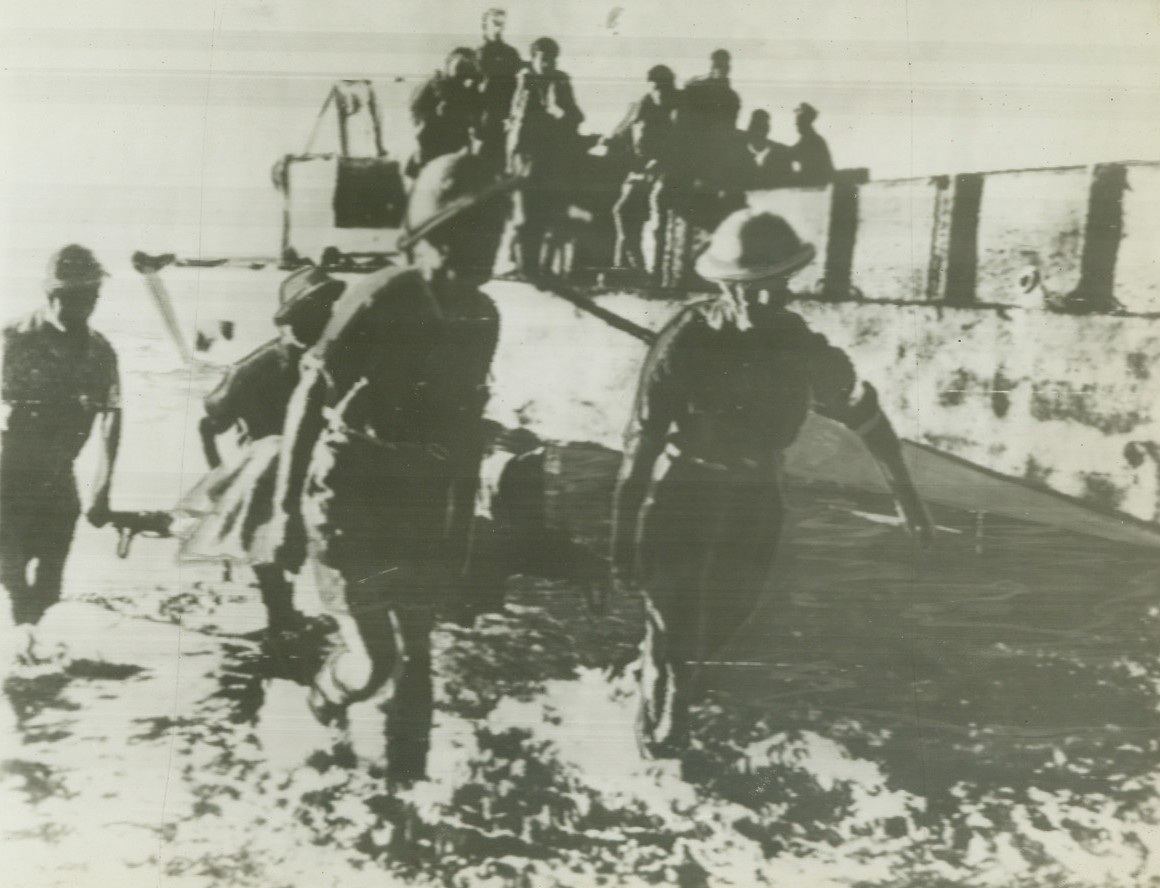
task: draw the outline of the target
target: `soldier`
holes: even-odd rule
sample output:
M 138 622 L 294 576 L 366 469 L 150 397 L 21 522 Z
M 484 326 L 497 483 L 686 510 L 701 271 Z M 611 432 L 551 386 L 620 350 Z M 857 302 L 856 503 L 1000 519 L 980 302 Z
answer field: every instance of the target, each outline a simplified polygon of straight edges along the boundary
M 416 91 L 411 104 L 412 119 L 416 127 L 417 150 L 408 166 L 408 176 L 415 177 L 424 165 L 437 157 L 458 152 L 470 146 L 472 133 L 478 129 L 481 99 L 478 90 L 478 70 L 473 50 L 460 47 L 449 53 L 442 71 L 438 71 Z
M 834 167 L 826 140 L 813 127 L 819 113 L 815 108 L 807 103 L 802 103 L 795 110 L 795 123 L 800 139 L 791 149 L 793 162 L 796 168 L 795 184 L 802 186 L 822 186 L 830 183 L 834 176 Z
M 684 87 L 682 108 L 679 119 L 686 173 L 689 179 L 702 182 L 711 190 L 717 189 L 722 152 L 728 151 L 735 135 L 741 100 L 730 84 L 731 57 L 728 51 L 719 48 L 711 54 L 709 74 L 691 79 Z
M 263 522 L 269 521 L 277 456 L 288 403 L 299 379 L 298 362 L 306 348 L 316 343 L 345 284 L 311 265 L 295 271 L 280 284 L 280 305 L 273 319 L 280 335 L 232 366 L 204 402 L 205 415 L 198 426 L 207 460 L 213 471 L 183 499 L 182 512 L 203 516 L 182 546 L 183 558 L 245 560 Z M 302 616 L 293 608 L 293 586 L 279 565 L 253 562 L 252 566 L 267 613 L 267 630 L 272 640 L 299 627 Z M 231 429 L 237 429 L 244 449 L 241 460 L 223 467 L 215 439 Z
M 773 558 L 783 519 L 781 468 L 783 451 L 793 442 L 811 406 L 857 431 L 887 474 L 909 528 L 926 539 L 932 529 L 902 461 L 899 444 L 871 386 L 858 381 L 848 357 L 786 309 L 789 277 L 812 261 L 814 253 L 781 217 L 746 209 L 732 214 L 717 230 L 696 268 L 703 277 L 720 283 L 720 296 L 686 306 L 663 328 L 646 358 L 626 439 L 624 459 L 614 505 L 613 582 L 639 581 L 645 593 L 647 618 L 638 726 L 642 752 L 652 756 L 678 756 L 686 740 L 691 668 L 719 650 L 754 609 L 773 571 Z
M 385 685 L 387 780 L 395 787 L 424 777 L 433 707 L 429 636 L 436 604 L 462 581 L 485 435 L 482 413 L 488 397 L 487 378 L 499 331 L 495 305 L 477 287 L 490 276 L 505 210 L 499 197 L 512 187 L 512 179 L 495 181 L 479 157 L 462 154 L 432 160 L 416 180 L 399 245 L 415 264 L 375 272 L 345 292 L 319 342 L 302 359 L 302 378 L 290 404 L 275 496 L 276 519 L 270 541 L 285 566 L 292 567 L 302 558 L 293 518 L 301 516 L 323 603 L 337 620 L 343 645 L 320 669 L 309 698 L 314 713 L 325 723 L 341 721 L 347 704 L 370 698 Z
M 654 214 L 658 211 L 653 198 L 661 179 L 669 170 L 672 158 L 677 148 L 675 124 L 681 94 L 676 85 L 674 72 L 665 65 L 655 65 L 647 73 L 648 93 L 633 105 L 626 117 L 609 138 L 609 143 L 629 142 L 630 169 L 613 210 L 616 227 L 616 240 L 613 263 L 615 267 L 643 271 L 646 263 L 641 242 L 643 228 L 651 209 Z
M 773 189 L 790 185 L 793 174 L 790 147 L 768 139 L 771 127 L 770 114 L 762 109 L 757 109 L 752 112 L 743 141 L 743 157 L 742 189 L 747 190 Z
M 501 173 L 505 162 L 505 125 L 510 113 L 517 77 L 523 65 L 519 52 L 503 41 L 503 32 L 506 21 L 506 12 L 499 8 L 491 8 L 484 12 L 482 19 L 483 42 L 476 51 L 481 79 L 480 86 L 482 102 L 479 132 L 479 154 L 496 174 Z
M 530 277 L 540 274 L 546 238 L 557 233 L 567 213 L 571 177 L 569 171 L 579 150 L 578 127 L 584 118 L 576 103 L 569 76 L 555 67 L 561 50 L 552 38 L 542 37 L 531 43 L 531 65 L 519 73 L 508 129 L 509 170 L 523 178 L 523 184 L 518 194 L 516 243 L 521 271 Z
M 663 241 L 664 255 L 658 269 L 661 286 L 686 288 L 693 283 L 691 246 L 702 234 L 706 237 L 731 212 L 745 204 L 740 177 L 744 149 L 736 127 L 741 100 L 730 84 L 731 57 L 728 51 L 719 48 L 711 54 L 709 73 L 686 82 L 677 119 L 676 151 L 672 163 L 672 173 L 664 177 L 653 195 L 654 211 L 665 228 L 658 240 Z
M 120 439 L 121 411 L 117 358 L 106 338 L 88 326 L 106 274 L 90 250 L 74 244 L 63 248 L 50 259 L 45 286 L 48 304 L 5 328 L 2 395 L 5 418 L 0 456 L 0 580 L 10 596 L 13 620 L 19 626 L 27 626 L 31 648 L 31 628 L 61 596 L 62 577 L 80 507 L 73 471 L 74 462 L 93 429 L 97 429 L 97 471 L 87 518 L 97 528 L 109 522 L 111 480 Z M 35 564 L 34 578 L 29 579 L 29 568 Z

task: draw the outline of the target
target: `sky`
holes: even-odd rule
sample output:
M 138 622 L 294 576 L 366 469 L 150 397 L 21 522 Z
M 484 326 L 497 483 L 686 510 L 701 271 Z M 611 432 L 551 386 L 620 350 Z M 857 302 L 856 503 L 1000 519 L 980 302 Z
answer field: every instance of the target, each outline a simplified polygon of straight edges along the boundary
M 38 251 L 63 239 L 89 237 L 132 248 L 271 253 L 278 241 L 278 200 L 268 172 L 279 155 L 302 150 L 332 79 L 369 76 L 387 110 L 385 141 L 392 154 L 404 160 L 412 142 L 403 109 L 408 95 L 453 46 L 476 44 L 483 2 L 319 0 L 42 0 L 7 8 L 0 19 L 0 206 L 5 252 Z M 643 74 L 655 62 L 666 62 L 684 79 L 703 72 L 708 54 L 721 45 L 734 55 L 734 83 L 748 111 L 762 106 L 773 113 L 774 139 L 793 141 L 790 109 L 804 99 L 822 110 L 818 125 L 840 166 L 869 168 L 874 179 L 1160 157 L 1160 0 L 973 0 L 969 3 L 891 0 L 781 0 L 775 3 L 718 0 L 697 4 L 641 0 L 560 2 L 509 2 L 508 40 L 524 52 L 531 39 L 549 33 L 564 46 L 560 66 L 572 74 L 589 131 L 606 132 L 643 88 Z

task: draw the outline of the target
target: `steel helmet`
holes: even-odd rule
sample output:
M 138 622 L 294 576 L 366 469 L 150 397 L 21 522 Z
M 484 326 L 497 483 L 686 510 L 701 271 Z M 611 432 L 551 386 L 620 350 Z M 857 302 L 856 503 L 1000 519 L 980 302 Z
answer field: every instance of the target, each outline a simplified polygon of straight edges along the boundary
M 76 287 L 82 287 L 98 284 L 108 275 L 90 250 L 77 244 L 69 244 L 52 255 L 47 265 L 45 287 L 49 292 Z
M 495 179 L 478 156 L 461 152 L 435 158 L 423 167 L 415 181 L 403 222 L 403 233 L 398 242 L 400 250 L 407 250 L 455 217 L 513 189 L 519 178 L 512 176 Z
M 331 306 L 341 295 L 346 287 L 344 282 L 333 278 L 321 269 L 314 266 L 306 266 L 296 270 L 284 279 L 279 288 L 279 307 L 274 316 L 274 324 L 283 324 L 290 323 L 297 318 Z
M 696 272 L 710 281 L 745 283 L 792 275 L 806 266 L 815 258 L 816 251 L 813 245 L 802 242 L 791 226 L 781 217 L 766 211 L 758 211 L 747 208 L 735 212 L 725 219 L 714 233 L 708 247 L 696 261 Z

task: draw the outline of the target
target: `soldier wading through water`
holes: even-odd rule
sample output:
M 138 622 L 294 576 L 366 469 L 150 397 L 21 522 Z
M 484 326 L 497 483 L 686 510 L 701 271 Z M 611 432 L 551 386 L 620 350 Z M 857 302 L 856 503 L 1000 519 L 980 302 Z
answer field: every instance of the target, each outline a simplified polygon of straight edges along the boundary
M 645 755 L 676 756 L 685 745 L 692 668 L 720 650 L 755 608 L 772 575 L 774 554 L 783 522 L 782 453 L 795 439 L 811 407 L 857 431 L 883 468 L 910 530 L 926 540 L 932 529 L 902 461 L 899 442 L 879 407 L 874 388 L 859 382 L 848 357 L 786 308 L 789 278 L 812 261 L 815 253 L 781 217 L 744 209 L 723 221 L 696 267 L 699 274 L 720 284 L 719 296 L 687 306 L 661 330 L 645 361 L 629 429 L 614 509 L 613 582 L 638 581 L 645 594 L 647 622 L 643 651 L 638 735 Z
M 498 335 L 497 308 L 477 287 L 489 278 L 506 209 L 500 199 L 514 180 L 493 180 L 480 157 L 457 153 L 432 160 L 420 173 L 411 197 L 400 247 L 412 256 L 413 267 L 384 269 L 349 287 L 336 304 L 327 328 L 301 361 L 301 380 L 291 400 L 280 459 L 271 542 L 283 566 L 292 570 L 301 559 L 302 530 L 325 608 L 337 619 L 342 643 L 317 674 L 309 698 L 314 714 L 325 723 L 342 722 L 348 704 L 376 696 L 386 718 L 386 774 L 389 786 L 406 785 L 425 776 L 432 716 L 432 670 L 429 637 L 438 600 L 462 586 L 484 437 L 483 412 L 488 396 L 488 374 Z
M 273 491 L 287 406 L 299 380 L 299 361 L 306 349 L 317 341 L 330 317 L 332 307 L 347 285 L 311 265 L 292 272 L 279 287 L 279 307 L 272 320 L 280 334 L 229 368 L 216 388 L 204 399 L 205 414 L 198 427 L 210 472 L 183 498 L 179 510 L 198 519 L 183 541 L 181 558 L 191 560 L 220 559 L 226 562 L 250 563 L 267 613 L 267 629 L 256 633 L 275 647 L 294 640 L 296 631 L 304 627 L 303 617 L 293 607 L 293 584 L 280 566 L 251 558 L 251 546 L 263 536 L 263 525 L 271 519 Z M 237 429 L 239 452 L 224 464 L 217 445 L 218 436 Z
M 13 621 L 19 629 L 19 654 L 37 658 L 34 628 L 46 611 L 61 599 L 63 574 L 81 507 L 74 476 L 74 463 L 92 433 L 98 443 L 96 476 L 86 518 L 99 528 L 110 521 L 110 487 L 120 440 L 121 418 L 120 385 L 116 354 L 106 339 L 88 325 L 107 274 L 89 249 L 72 243 L 56 253 L 50 260 L 45 283 L 46 305 L 4 328 L 0 461 L 0 580 L 10 599 Z

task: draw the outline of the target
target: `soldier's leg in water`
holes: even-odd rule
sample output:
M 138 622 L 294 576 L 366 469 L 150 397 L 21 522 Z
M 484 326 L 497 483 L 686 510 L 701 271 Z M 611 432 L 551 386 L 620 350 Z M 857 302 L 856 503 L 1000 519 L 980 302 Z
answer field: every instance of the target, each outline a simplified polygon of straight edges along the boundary
M 38 496 L 34 502 L 25 529 L 26 555 L 35 559 L 34 579 L 27 591 L 27 600 L 22 606 L 24 621 L 35 623 L 61 598 L 64 567 L 70 550 L 80 509 L 79 501 L 75 488 L 70 485 L 50 495 Z
M 385 703 L 386 732 L 387 779 L 389 787 L 401 787 L 425 778 L 433 715 L 433 688 L 430 638 L 433 620 L 432 608 L 422 603 L 407 603 L 391 610 L 396 669 L 390 695 Z
M 776 600 L 769 595 L 774 585 L 774 574 L 784 516 L 780 485 L 777 481 L 753 479 L 740 481 L 728 488 L 712 525 L 711 543 L 701 578 L 702 593 L 695 603 L 689 603 L 690 614 L 696 608 L 696 653 L 693 660 L 718 659 L 737 639 L 746 624 L 760 606 L 776 606 Z
M 391 678 L 395 663 L 395 631 L 383 591 L 381 564 L 375 564 L 367 574 L 368 566 L 347 565 L 342 570 L 316 560 L 314 566 L 317 586 L 324 605 L 337 623 L 341 644 L 323 664 L 314 680 L 310 701 L 314 713 L 323 723 L 338 720 L 349 703 L 368 698 Z
M 267 613 L 267 625 L 270 630 L 277 631 L 295 628 L 301 621 L 301 617 L 293 605 L 294 588 L 281 566 L 268 564 L 255 564 L 252 568 L 257 581 L 262 601 Z
M 643 642 L 640 682 L 640 710 L 638 720 L 638 739 L 645 753 L 655 757 L 673 757 L 679 755 L 688 740 L 688 710 L 692 691 L 691 684 L 693 668 L 689 663 L 697 657 L 695 607 L 690 606 L 686 596 L 670 589 L 659 595 L 646 593 L 646 634 Z
M 30 534 L 29 529 L 31 518 L 27 513 L 26 505 L 10 497 L 0 504 L 0 582 L 9 596 L 13 622 L 18 625 L 35 623 L 38 616 L 38 609 L 35 603 L 33 589 L 28 580 L 28 569 L 33 558 L 30 552 Z
M 380 707 L 385 715 L 387 783 L 394 788 L 425 778 L 432 720 L 433 698 L 430 647 L 430 635 L 433 623 L 432 590 L 416 580 L 413 570 L 404 570 L 405 576 L 392 576 L 390 581 L 367 574 L 365 583 L 359 581 L 360 572 L 347 575 L 345 591 L 350 613 L 336 615 L 343 645 L 327 662 L 316 679 L 311 706 L 323 722 L 336 719 L 344 705 L 382 693 Z

